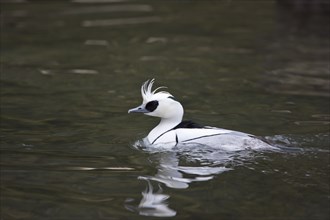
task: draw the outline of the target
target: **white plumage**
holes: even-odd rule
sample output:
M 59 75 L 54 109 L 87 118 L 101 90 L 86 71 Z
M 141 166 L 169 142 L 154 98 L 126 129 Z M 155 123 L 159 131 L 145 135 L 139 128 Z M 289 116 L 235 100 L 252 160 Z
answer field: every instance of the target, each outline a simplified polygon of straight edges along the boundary
M 158 90 L 166 87 L 159 87 L 154 90 L 152 90 L 154 79 L 145 82 L 141 88 L 141 93 L 143 100 L 141 105 L 128 111 L 129 113 L 133 112 L 142 113 L 146 115 L 157 117 L 161 119 L 160 123 L 153 129 L 149 133 L 145 140 L 147 144 L 153 147 L 171 148 L 183 144 L 191 144 L 206 145 L 224 150 L 231 151 L 250 149 L 264 149 L 266 148 L 273 149 L 277 148 L 268 144 L 252 135 L 240 132 L 213 127 L 207 126 L 202 126 L 190 121 L 182 121 L 184 111 L 182 106 L 168 91 L 158 91 Z

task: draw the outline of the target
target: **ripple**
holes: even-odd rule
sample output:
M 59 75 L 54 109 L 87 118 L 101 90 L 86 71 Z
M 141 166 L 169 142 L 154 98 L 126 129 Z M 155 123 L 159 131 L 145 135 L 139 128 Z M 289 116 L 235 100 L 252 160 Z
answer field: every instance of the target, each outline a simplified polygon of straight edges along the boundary
M 168 60 L 167 57 L 161 56 L 142 56 L 140 59 L 140 61 L 166 61 Z
M 3 0 L 0 2 L 5 3 L 27 3 L 27 0 Z
M 69 71 L 72 73 L 86 75 L 92 75 L 100 73 L 96 70 L 88 69 L 74 69 Z
M 330 123 L 330 121 L 295 121 L 294 124 L 302 126 L 313 125 L 329 125 Z
M 109 19 L 99 20 L 89 20 L 83 21 L 81 25 L 84 27 L 93 27 L 112 26 L 129 25 L 138 24 L 153 23 L 157 22 L 161 22 L 163 20 L 159 17 L 155 16 L 150 16 L 152 17 L 144 17 L 124 18 Z
M 86 45 L 99 46 L 108 46 L 109 44 L 110 43 L 106 40 L 87 40 L 83 43 Z
M 54 71 L 49 69 L 39 69 L 39 72 L 43 75 L 53 75 L 54 73 Z
M 4 17 L 9 16 L 7 17 L 12 17 L 23 18 L 28 16 L 29 15 L 29 11 L 25 10 L 15 10 L 8 12 L 4 12 L 3 15 Z
M 66 70 L 48 69 L 39 69 L 39 72 L 43 75 L 51 75 L 63 73 L 69 73 L 85 75 L 95 75 L 100 73 L 96 70 L 92 69 L 76 69 Z
M 330 120 L 330 114 L 313 114 L 312 116 L 313 118 L 317 118 L 326 120 Z
M 168 41 L 168 39 L 164 37 L 149 37 L 146 41 L 146 43 L 167 43 Z
M 267 73 L 265 79 L 267 85 L 266 89 L 271 92 L 283 94 L 302 95 L 314 96 L 329 97 L 330 93 L 329 92 L 330 88 L 329 79 L 329 67 L 328 62 L 294 62 L 287 65 L 287 66 L 281 69 L 274 70 Z
M 127 167 L 70 167 L 66 169 L 69 170 L 74 170 L 83 171 L 100 170 L 104 170 L 121 171 L 130 171 L 135 170 L 135 168 Z
M 289 110 L 277 110 L 273 109 L 275 110 L 271 110 L 271 112 L 276 113 L 284 113 L 289 114 L 293 112 Z
M 127 2 L 132 0 L 71 0 L 71 2 L 76 3 L 88 3 L 92 4 L 99 3 L 114 3 Z
M 135 4 L 137 5 L 130 5 L 126 4 L 128 5 L 119 5 L 103 6 L 99 6 L 80 8 L 64 11 L 63 14 L 68 15 L 75 15 L 86 14 L 99 13 L 118 12 L 149 12 L 153 11 L 153 8 L 149 5 Z
M 281 135 L 268 136 L 264 138 L 272 144 L 280 148 L 282 152 L 290 152 L 294 153 L 298 152 L 329 152 L 329 133 L 318 133 L 320 134 L 306 135 L 295 135 L 291 134 Z

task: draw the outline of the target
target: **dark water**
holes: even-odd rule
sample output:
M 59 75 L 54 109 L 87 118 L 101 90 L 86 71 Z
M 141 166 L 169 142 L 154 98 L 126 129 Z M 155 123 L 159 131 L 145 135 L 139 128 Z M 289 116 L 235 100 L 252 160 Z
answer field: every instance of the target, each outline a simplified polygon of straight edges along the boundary
M 329 31 L 327 19 L 314 12 L 307 17 L 284 11 L 272 1 L 111 1 L 105 3 L 77 0 L 73 1 L 8 1 L 1 4 L 1 219 L 149 219 L 164 216 L 175 219 L 329 219 L 330 194 L 329 189 L 329 126 L 330 122 L 329 97 Z M 141 83 L 150 78 L 155 78 L 158 86 L 164 85 L 184 104 L 186 117 L 205 124 L 256 134 L 286 148 L 280 152 L 217 152 L 207 149 L 182 149 L 166 152 L 145 150 L 134 147 L 135 141 L 145 136 L 158 120 L 140 115 L 128 115 L 126 111 L 142 102 L 139 91 Z

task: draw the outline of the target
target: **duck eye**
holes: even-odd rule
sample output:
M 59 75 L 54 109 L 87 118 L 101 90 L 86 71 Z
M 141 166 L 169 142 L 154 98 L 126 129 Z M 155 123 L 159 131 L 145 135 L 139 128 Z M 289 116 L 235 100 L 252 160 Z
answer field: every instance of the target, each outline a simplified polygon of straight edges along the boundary
M 159 104 L 158 101 L 151 101 L 147 103 L 145 108 L 150 112 L 152 112 L 157 108 Z

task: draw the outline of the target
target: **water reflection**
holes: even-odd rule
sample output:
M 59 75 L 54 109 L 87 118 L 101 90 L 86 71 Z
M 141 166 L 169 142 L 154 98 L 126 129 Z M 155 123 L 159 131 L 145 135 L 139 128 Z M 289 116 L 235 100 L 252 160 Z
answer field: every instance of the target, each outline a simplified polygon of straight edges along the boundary
M 255 151 L 247 150 L 231 152 L 224 151 L 207 146 L 195 145 L 182 145 L 175 148 L 170 151 L 161 149 L 143 148 L 143 141 L 136 142 L 134 146 L 150 153 L 149 160 L 157 169 L 155 175 L 151 175 L 139 176 L 138 179 L 145 180 L 147 184 L 145 189 L 142 193 L 142 197 L 138 205 L 132 205 L 132 200 L 126 202 L 125 208 L 145 216 L 170 217 L 176 215 L 177 211 L 172 209 L 169 202 L 170 197 L 169 193 L 165 193 L 167 189 L 186 189 L 194 182 L 207 181 L 212 180 L 215 176 L 227 171 L 233 170 L 239 167 L 243 167 L 254 170 L 259 158 L 260 159 L 267 162 L 268 158 L 267 153 L 273 154 L 276 153 L 293 154 L 309 152 L 324 152 L 328 153 L 330 151 L 313 148 L 302 148 L 303 146 L 299 136 L 292 136 L 276 135 L 263 138 L 278 148 L 271 150 L 261 150 Z M 328 134 L 319 134 L 319 136 L 313 136 L 310 141 L 315 144 L 315 137 L 321 142 L 320 147 L 328 143 Z M 152 183 L 157 183 L 159 190 L 155 190 Z M 161 188 L 162 183 L 163 184 L 167 187 Z M 263 173 L 267 171 L 261 170 Z
M 159 189 L 157 192 L 155 192 L 151 183 L 147 178 L 140 177 L 140 179 L 143 179 L 147 181 L 147 185 L 146 189 L 142 194 L 142 198 L 139 204 L 137 209 L 139 214 L 141 215 L 148 216 L 167 217 L 171 217 L 176 215 L 176 211 L 168 207 L 167 199 L 171 196 L 161 193 L 164 191 L 163 190 L 160 185 L 158 185 Z M 129 206 L 126 207 L 129 208 Z
M 156 181 L 165 184 L 168 188 L 184 189 L 189 187 L 189 183 L 200 181 L 206 181 L 212 179 L 214 174 L 218 174 L 231 169 L 224 167 L 226 166 L 213 167 L 205 165 L 201 166 L 179 166 L 179 156 L 180 156 L 178 152 L 163 152 L 152 155 L 150 159 L 152 163 L 158 163 L 157 168 L 157 173 L 153 176 L 147 176 L 141 177 L 147 179 Z M 195 177 L 188 177 L 190 178 L 184 176 L 185 174 L 196 175 Z
M 163 192 L 167 189 L 162 189 L 160 184 L 164 184 L 167 188 L 184 189 L 188 188 L 190 183 L 202 181 L 207 181 L 213 179 L 217 175 L 227 171 L 232 170 L 232 161 L 235 159 L 238 165 L 239 163 L 238 157 L 245 158 L 250 157 L 252 154 L 246 152 L 234 153 L 229 153 L 221 151 L 214 152 L 214 150 L 204 148 L 200 148 L 200 146 L 182 146 L 178 149 L 171 151 L 151 152 L 150 162 L 156 166 L 157 170 L 156 174 L 152 176 L 139 176 L 138 179 L 147 181 L 146 189 L 142 193 L 142 198 L 139 204 L 134 206 L 128 203 L 124 206 L 129 210 L 134 211 L 142 215 L 149 216 L 168 217 L 176 215 L 176 211 L 170 208 L 168 203 L 169 195 Z M 159 191 L 154 190 L 151 180 L 159 185 Z M 191 166 L 182 166 L 180 163 L 194 164 Z

